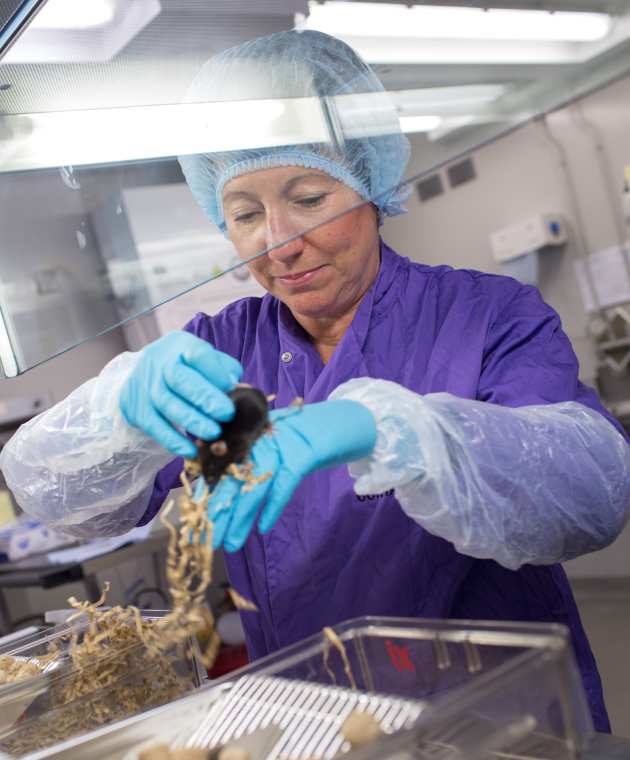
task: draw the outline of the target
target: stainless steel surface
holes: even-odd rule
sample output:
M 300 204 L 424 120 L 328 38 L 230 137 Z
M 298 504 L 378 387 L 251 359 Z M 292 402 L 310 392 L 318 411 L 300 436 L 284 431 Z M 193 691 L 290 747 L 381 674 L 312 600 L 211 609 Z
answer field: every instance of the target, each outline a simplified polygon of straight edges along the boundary
M 520 9 L 574 12 L 594 11 L 595 12 L 620 13 L 627 9 L 627 0 L 464 0 L 412 0 L 406 0 L 406 4 L 410 6 L 427 4 L 439 6 L 463 6 L 485 8 Z M 397 4 L 401 0 L 363 0 L 363 2 L 392 3 Z
M 2 4 L 0 20 L 0 58 L 6 54 L 29 24 L 41 7 L 45 4 L 46 0 L 23 0 L 20 2 L 12 2 L 10 8 L 8 2 Z

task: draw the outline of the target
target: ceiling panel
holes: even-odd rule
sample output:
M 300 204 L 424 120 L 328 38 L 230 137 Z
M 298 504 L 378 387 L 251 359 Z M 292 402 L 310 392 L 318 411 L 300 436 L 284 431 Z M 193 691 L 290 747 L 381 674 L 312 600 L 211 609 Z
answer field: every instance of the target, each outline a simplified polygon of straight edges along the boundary
M 179 103 L 199 65 L 214 53 L 245 40 L 293 26 L 294 12 L 306 9 L 306 0 L 161 0 L 162 12 L 110 61 L 57 64 L 28 64 L 0 65 L 0 114 L 30 113 L 136 105 Z M 393 90 L 473 84 L 508 84 L 520 108 L 523 102 L 534 99 L 540 103 L 540 92 L 558 87 L 557 102 L 565 96 L 559 89 L 579 91 L 580 65 L 541 65 L 533 59 L 531 63 L 515 65 L 470 64 L 374 65 L 375 69 L 387 88 Z M 515 7 L 569 9 L 630 10 L 630 0 L 462 0 L 461 4 L 469 7 L 489 4 Z M 601 57 L 603 66 L 612 58 L 628 58 L 627 43 Z M 0 13 L 19 4 L 15 0 L 0 0 Z M 616 64 L 608 68 L 617 75 L 624 67 Z M 431 3 L 450 4 L 443 0 L 431 0 Z M 551 95 L 543 100 L 548 104 L 554 101 Z
M 558 11 L 592 11 L 619 14 L 628 10 L 628 0 L 404 0 L 404 5 L 424 5 L 457 6 L 472 8 L 485 8 L 524 9 Z M 369 2 L 401 4 L 402 0 L 356 0 L 363 2 Z
M 50 111 L 160 104 L 180 102 L 189 84 L 201 63 L 219 51 L 249 39 L 294 27 L 294 10 L 306 8 L 306 0 L 268 0 L 264 2 L 237 2 L 232 6 L 224 0 L 161 0 L 162 12 L 110 61 L 44 64 L 0 64 L 0 114 L 31 113 Z

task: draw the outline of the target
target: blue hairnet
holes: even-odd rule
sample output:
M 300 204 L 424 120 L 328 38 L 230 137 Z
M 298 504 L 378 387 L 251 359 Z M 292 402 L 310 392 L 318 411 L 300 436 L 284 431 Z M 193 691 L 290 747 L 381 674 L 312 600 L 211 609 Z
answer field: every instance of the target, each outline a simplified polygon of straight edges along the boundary
M 385 118 L 381 107 L 378 116 L 381 134 L 343 139 L 337 142 L 314 143 L 181 156 L 179 161 L 194 197 L 207 215 L 222 231 L 226 231 L 222 200 L 223 188 L 228 181 L 245 173 L 277 166 L 301 166 L 321 170 L 355 190 L 363 199 L 371 201 L 379 210 L 379 218 L 405 213 L 403 202 L 409 191 L 399 188 L 410 154 L 408 139 L 401 133 L 396 108 L 387 100 Z M 204 64 L 190 86 L 185 99 L 189 102 L 205 102 L 270 98 L 331 97 L 342 95 L 385 92 L 384 87 L 369 66 L 345 43 L 321 32 L 307 30 L 281 32 L 250 41 L 222 52 Z

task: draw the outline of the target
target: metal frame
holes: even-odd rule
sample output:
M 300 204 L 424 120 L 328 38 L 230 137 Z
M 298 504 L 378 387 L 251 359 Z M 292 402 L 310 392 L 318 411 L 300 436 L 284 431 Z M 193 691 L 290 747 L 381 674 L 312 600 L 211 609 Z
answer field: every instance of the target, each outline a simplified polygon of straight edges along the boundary
M 0 364 L 5 377 L 9 378 L 18 376 L 19 372 L 17 357 L 11 341 L 9 333 L 2 310 L 2 306 L 0 303 Z
M 431 5 L 489 9 L 540 10 L 545 10 L 553 12 L 591 12 L 608 13 L 614 15 L 622 14 L 629 9 L 626 0 L 356 0 L 364 2 L 401 4 L 401 2 L 409 6 L 422 5 Z M 322 2 L 326 0 L 318 0 Z
M 23 0 L 8 21 L 0 31 L 0 61 L 30 23 L 33 18 L 48 0 Z

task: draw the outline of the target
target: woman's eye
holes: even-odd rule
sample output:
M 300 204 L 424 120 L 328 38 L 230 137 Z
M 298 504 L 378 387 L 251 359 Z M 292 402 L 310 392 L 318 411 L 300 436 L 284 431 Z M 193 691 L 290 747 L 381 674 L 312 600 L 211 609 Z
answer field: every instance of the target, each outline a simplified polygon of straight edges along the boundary
M 308 208 L 316 207 L 323 201 L 327 194 L 323 193 L 317 195 L 309 196 L 297 199 L 297 203 L 302 206 Z
M 233 218 L 235 222 L 240 223 L 247 223 L 253 221 L 254 218 L 257 212 L 251 211 L 252 212 L 247 212 L 235 215 Z

